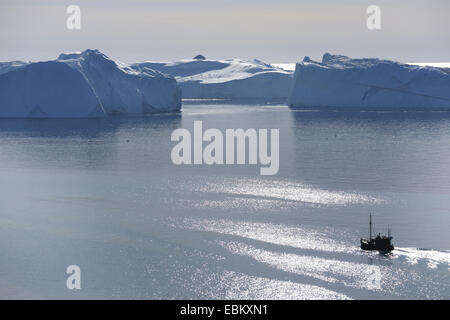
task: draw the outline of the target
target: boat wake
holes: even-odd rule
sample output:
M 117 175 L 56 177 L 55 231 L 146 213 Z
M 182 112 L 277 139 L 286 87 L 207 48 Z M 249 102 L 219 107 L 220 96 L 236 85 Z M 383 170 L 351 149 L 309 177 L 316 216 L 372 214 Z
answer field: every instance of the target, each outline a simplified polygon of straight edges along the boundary
M 447 265 L 450 273 L 450 251 L 446 250 L 441 251 L 437 250 L 416 248 L 399 248 L 397 247 L 394 252 L 393 258 L 406 258 L 407 263 L 415 265 L 422 261 L 426 263 L 428 267 L 432 269 L 436 269 L 440 265 Z
M 246 273 L 241 270 L 231 270 L 226 263 L 223 277 L 233 277 L 237 280 L 235 289 L 225 290 L 228 298 L 240 299 L 244 297 L 254 298 L 261 297 L 256 284 L 253 292 L 246 281 L 266 284 L 268 291 L 272 287 L 285 287 L 285 293 L 296 288 L 301 292 L 298 296 L 303 297 L 308 291 L 313 299 L 319 296 L 327 297 L 334 294 L 340 299 L 351 298 L 361 299 L 372 298 L 376 299 L 395 298 L 441 298 L 449 295 L 450 288 L 447 284 L 447 290 L 442 290 L 442 283 L 449 283 L 450 259 L 450 252 L 409 248 L 397 248 L 388 256 L 373 252 L 362 251 L 358 246 L 357 239 L 349 238 L 350 232 L 337 228 L 323 228 L 301 227 L 269 223 L 206 219 L 180 218 L 182 219 L 169 219 L 170 226 L 201 233 L 202 237 L 215 252 L 222 256 L 217 263 L 233 261 L 232 265 L 250 265 L 252 272 Z

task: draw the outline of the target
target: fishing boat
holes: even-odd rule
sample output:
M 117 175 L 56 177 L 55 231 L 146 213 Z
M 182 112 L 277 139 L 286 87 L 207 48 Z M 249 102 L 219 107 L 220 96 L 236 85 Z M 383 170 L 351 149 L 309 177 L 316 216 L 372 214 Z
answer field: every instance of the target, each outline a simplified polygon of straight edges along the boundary
M 393 236 L 392 238 L 390 230 L 388 227 L 388 235 L 381 235 L 379 232 L 376 237 L 372 237 L 372 215 L 370 212 L 369 227 L 369 239 L 365 239 L 361 238 L 360 243 L 361 241 L 361 249 L 368 251 L 378 251 L 382 253 L 388 253 L 395 249 L 392 243 Z

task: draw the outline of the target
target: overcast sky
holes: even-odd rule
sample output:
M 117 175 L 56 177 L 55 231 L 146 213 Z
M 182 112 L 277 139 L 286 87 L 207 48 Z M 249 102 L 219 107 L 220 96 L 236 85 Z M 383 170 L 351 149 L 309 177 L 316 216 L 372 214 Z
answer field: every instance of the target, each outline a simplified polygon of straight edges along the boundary
M 44 60 L 53 59 L 61 52 L 81 51 L 87 48 L 99 49 L 111 57 L 126 62 L 149 60 L 168 61 L 191 57 L 200 53 L 211 59 L 232 58 L 237 57 L 247 59 L 256 58 L 272 63 L 295 62 L 307 55 L 319 60 L 324 52 L 328 52 L 356 57 L 374 57 L 387 58 L 405 62 L 450 62 L 450 0 L 351 0 L 341 1 L 319 0 L 106 0 L 0 0 L 0 61 L 19 60 Z M 81 30 L 67 30 L 66 25 L 66 7 L 72 3 L 81 7 Z M 371 31 L 366 28 L 366 9 L 371 3 L 381 7 L 381 30 Z

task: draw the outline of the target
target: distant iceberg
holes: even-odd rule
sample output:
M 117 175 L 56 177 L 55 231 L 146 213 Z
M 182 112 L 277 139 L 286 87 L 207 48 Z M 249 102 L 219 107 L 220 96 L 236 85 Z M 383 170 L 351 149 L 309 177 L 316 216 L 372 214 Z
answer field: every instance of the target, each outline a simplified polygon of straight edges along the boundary
M 0 117 L 22 118 L 31 117 L 62 118 L 98 117 L 116 113 L 135 114 L 152 112 L 179 111 L 181 106 L 181 90 L 174 78 L 148 68 L 137 70 L 131 68 L 127 65 L 113 61 L 97 50 L 87 50 L 81 53 L 61 54 L 57 60 L 45 62 L 27 63 L 19 61 L 0 64 Z
M 288 104 L 293 107 L 343 107 L 374 108 L 380 107 L 411 108 L 450 108 L 450 69 L 409 65 L 386 60 L 372 59 L 352 59 L 348 57 L 339 55 L 333 55 L 326 53 L 323 57 L 322 62 L 316 62 L 306 57 L 303 62 L 297 63 L 294 75 L 293 84 L 288 100 Z
M 292 79 L 292 72 L 283 69 L 263 62 L 259 60 L 244 61 L 239 59 L 223 60 L 210 60 L 199 54 L 196 58 L 167 63 L 165 62 L 147 62 L 135 64 L 130 66 L 136 70 L 141 70 L 144 68 L 149 68 L 167 74 L 174 76 L 182 89 L 182 94 L 183 98 L 203 98 L 208 99 L 212 98 L 227 99 L 255 98 L 258 99 L 264 98 L 269 99 L 287 99 L 291 85 Z

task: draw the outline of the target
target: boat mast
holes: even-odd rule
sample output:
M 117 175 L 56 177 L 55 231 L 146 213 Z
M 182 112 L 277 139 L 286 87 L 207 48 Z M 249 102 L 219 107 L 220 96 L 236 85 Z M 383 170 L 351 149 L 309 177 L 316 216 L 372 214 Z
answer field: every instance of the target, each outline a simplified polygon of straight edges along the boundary
M 370 211 L 370 221 L 369 226 L 370 224 L 369 236 L 369 240 L 372 240 L 372 215 Z

